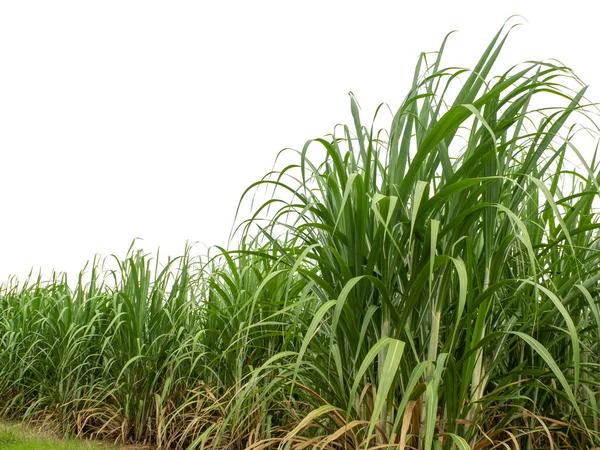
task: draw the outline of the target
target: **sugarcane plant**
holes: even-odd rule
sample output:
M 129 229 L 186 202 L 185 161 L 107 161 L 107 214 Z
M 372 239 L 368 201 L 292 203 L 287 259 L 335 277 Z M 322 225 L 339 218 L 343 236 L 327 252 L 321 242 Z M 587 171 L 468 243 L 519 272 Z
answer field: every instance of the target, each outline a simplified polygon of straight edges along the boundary
M 159 448 L 336 449 L 396 448 L 400 449 L 589 448 L 600 446 L 599 414 L 600 378 L 600 265 L 596 107 L 585 97 L 586 87 L 569 68 L 557 62 L 526 62 L 494 75 L 496 65 L 511 29 L 501 28 L 472 70 L 442 66 L 448 35 L 437 52 L 420 55 L 409 91 L 394 114 L 381 104 L 368 127 L 364 125 L 357 99 L 350 94 L 351 125 L 338 125 L 332 134 L 309 142 L 286 159 L 293 162 L 270 172 L 243 192 L 238 211 L 252 198 L 252 214 L 236 223 L 229 249 L 217 247 L 201 258 L 190 257 L 191 249 L 164 264 L 133 248 L 108 271 L 96 260 L 73 285 L 63 276 L 5 283 L 0 292 L 0 414 L 4 417 L 48 420 L 59 424 L 64 433 L 108 438 L 120 442 L 155 443 Z

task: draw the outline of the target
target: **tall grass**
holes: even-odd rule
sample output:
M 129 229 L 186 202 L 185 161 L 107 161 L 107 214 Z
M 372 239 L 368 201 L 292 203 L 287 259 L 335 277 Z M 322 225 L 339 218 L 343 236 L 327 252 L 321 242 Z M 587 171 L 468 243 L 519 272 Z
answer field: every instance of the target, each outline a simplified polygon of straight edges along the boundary
M 195 261 L 188 252 L 162 267 L 142 253 L 131 252 L 108 274 L 93 264 L 91 281 L 70 288 L 62 277 L 5 285 L 0 296 L 0 410 L 5 416 L 55 419 L 68 433 L 96 435 L 127 442 L 152 442 L 163 448 L 474 448 L 589 448 L 600 445 L 599 422 L 600 254 L 596 206 L 600 173 L 596 158 L 576 148 L 578 123 L 594 132 L 593 109 L 584 96 L 586 89 L 569 69 L 557 63 L 529 62 L 492 77 L 491 73 L 508 34 L 503 28 L 493 39 L 472 71 L 441 67 L 445 39 L 439 52 L 419 57 L 411 89 L 386 130 L 363 126 L 357 101 L 351 96 L 352 126 L 338 126 L 331 137 L 309 141 L 297 155 L 297 162 L 270 174 L 248 188 L 241 201 L 263 186 L 273 193 L 236 231 L 240 244 L 236 250 L 216 249 L 218 254 Z

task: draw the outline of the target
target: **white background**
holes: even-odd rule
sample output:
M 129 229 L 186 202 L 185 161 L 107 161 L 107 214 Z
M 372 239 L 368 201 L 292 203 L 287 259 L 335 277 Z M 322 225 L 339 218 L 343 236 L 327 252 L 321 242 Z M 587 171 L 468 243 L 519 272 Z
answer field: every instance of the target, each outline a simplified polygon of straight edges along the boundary
M 445 65 L 472 67 L 494 34 L 512 14 L 522 14 L 529 22 L 513 31 L 498 70 L 526 60 L 556 58 L 572 68 L 591 87 L 587 97 L 600 101 L 597 17 L 592 2 L 503 1 L 499 2 L 459 1 L 410 2 L 398 1 L 161 1 L 16 1 L 0 2 L 0 283 L 11 274 L 25 277 L 32 267 L 48 275 L 52 269 L 76 273 L 94 253 L 123 255 L 136 236 L 145 250 L 180 255 L 187 240 L 200 242 L 195 251 L 204 254 L 207 245 L 226 245 L 237 203 L 243 189 L 271 169 L 277 152 L 284 147 L 301 148 L 306 140 L 331 133 L 335 124 L 350 122 L 348 91 L 356 93 L 365 123 L 369 123 L 377 105 L 385 101 L 395 110 L 406 94 L 419 52 L 436 50 L 447 32 L 458 30 L 449 40 Z

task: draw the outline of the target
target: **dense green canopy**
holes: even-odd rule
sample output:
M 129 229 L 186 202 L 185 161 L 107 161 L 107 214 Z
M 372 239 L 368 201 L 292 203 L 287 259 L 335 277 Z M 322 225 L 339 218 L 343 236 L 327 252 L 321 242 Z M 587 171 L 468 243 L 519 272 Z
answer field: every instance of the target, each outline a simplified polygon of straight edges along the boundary
M 591 148 L 578 149 L 577 133 L 582 129 L 596 133 L 586 89 L 569 69 L 557 63 L 528 62 L 493 77 L 493 67 L 508 34 L 504 29 L 496 35 L 473 70 L 441 67 L 442 50 L 419 57 L 411 89 L 385 130 L 363 125 L 356 100 L 351 96 L 352 126 L 339 126 L 331 136 L 307 142 L 293 163 L 251 185 L 242 200 L 266 185 L 273 193 L 237 229 L 238 248 L 197 260 L 186 254 L 163 267 L 142 253 L 130 252 L 114 272 L 103 272 L 94 263 L 89 281 L 70 288 L 63 277 L 6 284 L 0 295 L 0 411 L 4 416 L 55 419 L 68 432 L 184 448 L 421 448 L 589 448 L 600 445 L 599 420 L 600 256 L 596 207 L 599 177 L 594 140 Z M 386 109 L 378 108 L 377 122 Z

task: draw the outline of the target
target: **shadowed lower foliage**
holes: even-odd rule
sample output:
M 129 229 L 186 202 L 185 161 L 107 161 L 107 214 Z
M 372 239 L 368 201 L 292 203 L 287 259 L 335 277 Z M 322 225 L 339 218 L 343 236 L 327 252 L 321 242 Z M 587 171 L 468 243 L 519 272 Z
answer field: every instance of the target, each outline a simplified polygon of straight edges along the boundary
M 557 63 L 529 62 L 492 77 L 492 69 L 508 34 L 500 30 L 472 71 L 440 67 L 443 50 L 419 57 L 411 89 L 386 130 L 362 125 L 357 102 L 351 97 L 352 126 L 339 126 L 330 137 L 310 141 L 297 155 L 297 162 L 268 175 L 245 191 L 242 201 L 259 187 L 272 188 L 272 196 L 237 228 L 238 248 L 195 261 L 186 254 L 162 267 L 141 253 L 130 252 L 114 272 L 105 273 L 94 264 L 90 281 L 69 288 L 64 278 L 6 285 L 0 297 L 0 411 L 8 417 L 53 418 L 69 433 L 102 436 L 123 442 L 151 442 L 162 448 L 296 448 L 354 449 L 365 448 L 471 449 L 500 448 L 591 448 L 600 445 L 599 423 L 600 253 L 596 207 L 600 174 L 595 154 L 578 150 L 576 133 L 596 130 L 584 87 L 569 69 Z

